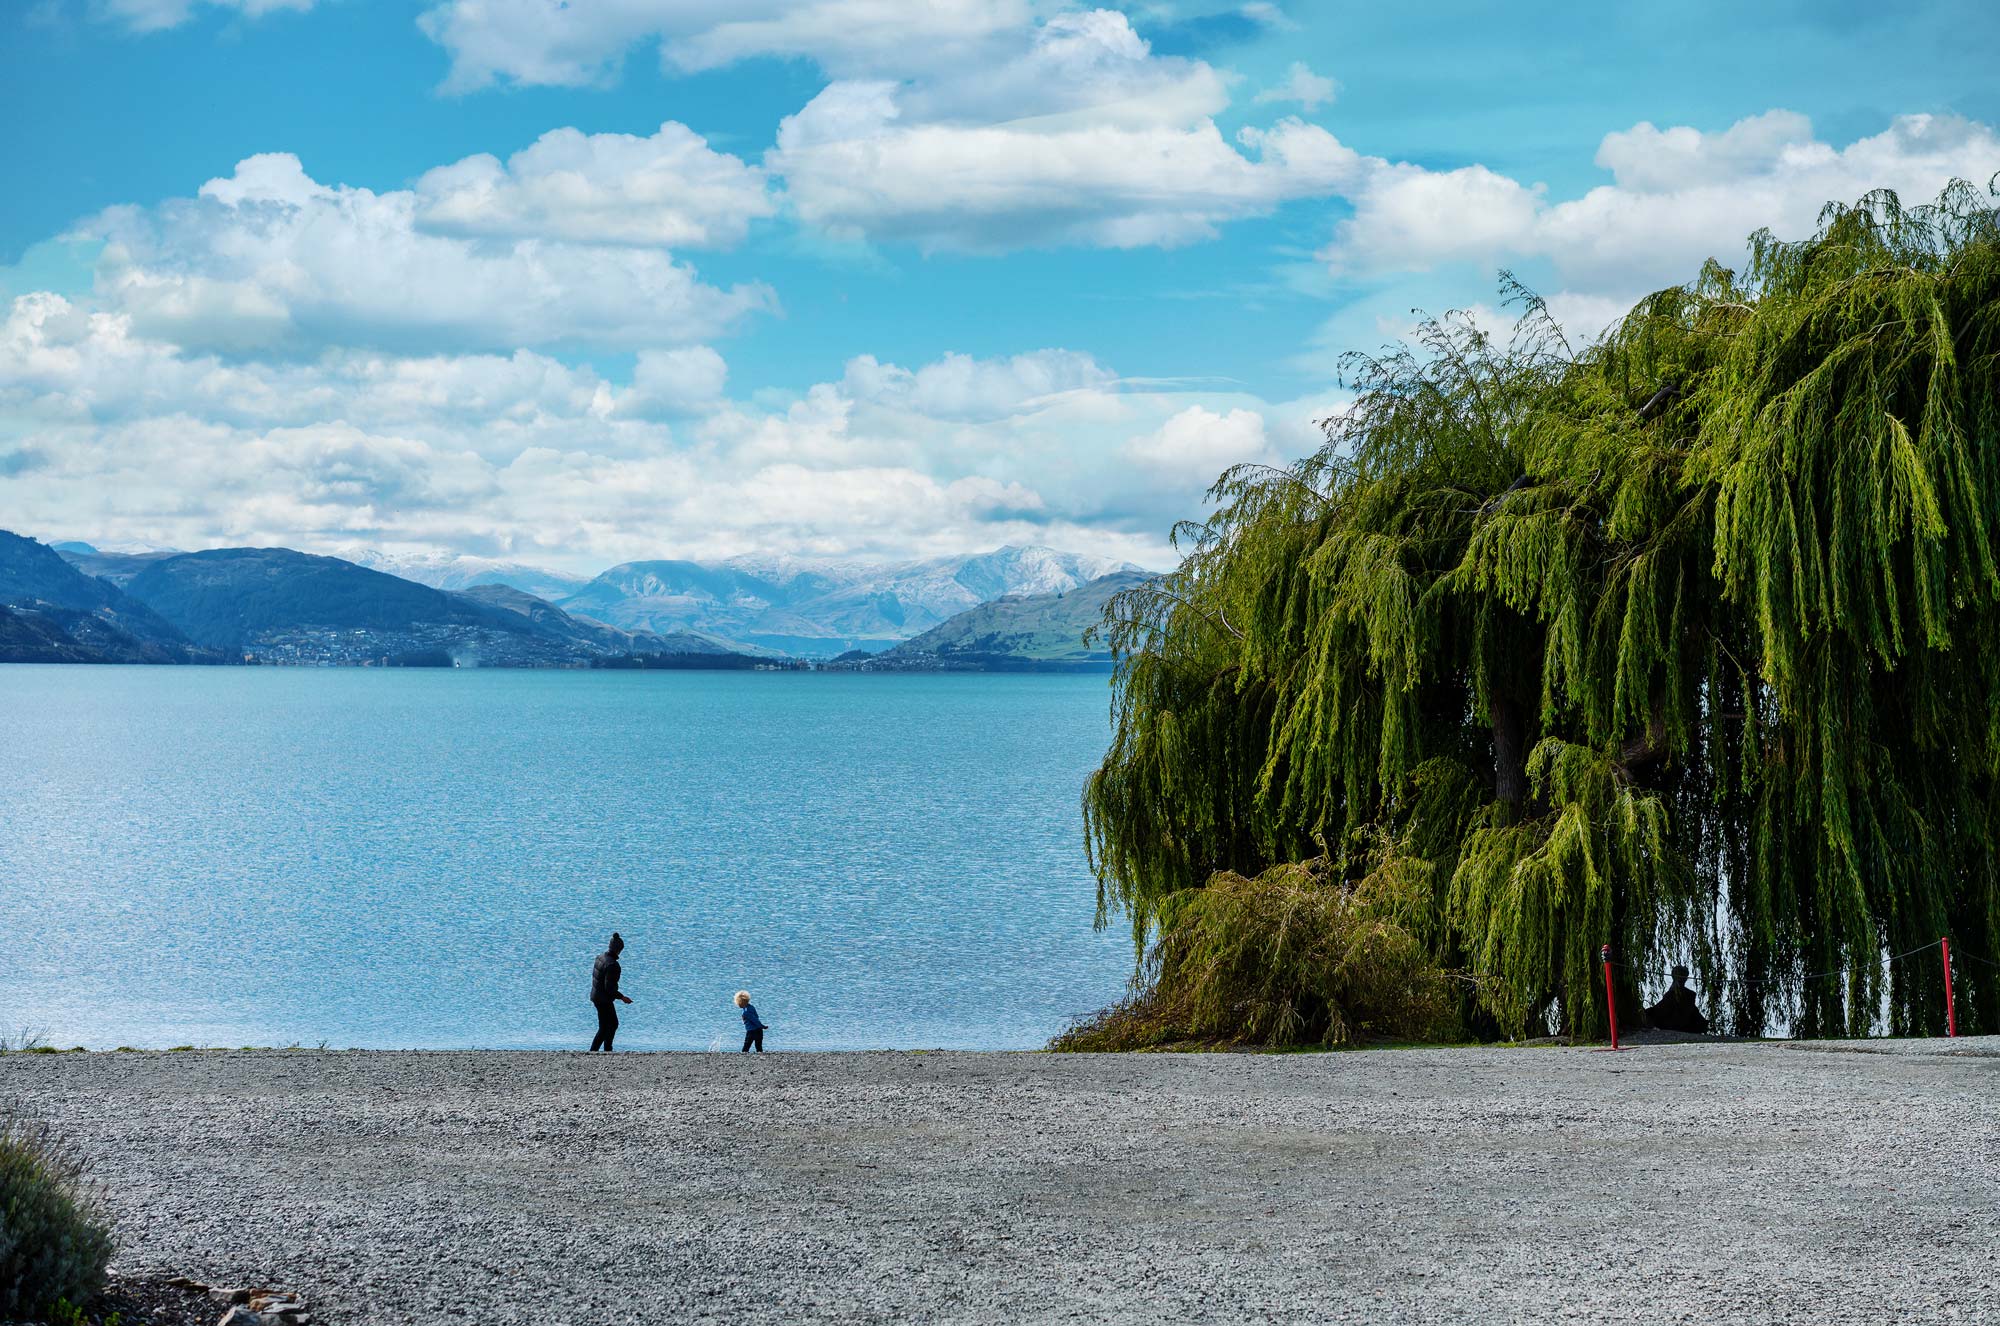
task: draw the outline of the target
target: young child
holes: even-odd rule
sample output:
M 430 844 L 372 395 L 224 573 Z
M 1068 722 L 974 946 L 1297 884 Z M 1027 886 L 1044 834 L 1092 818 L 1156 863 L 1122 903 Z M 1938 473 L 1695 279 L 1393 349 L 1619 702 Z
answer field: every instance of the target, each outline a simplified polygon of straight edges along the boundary
M 735 1005 L 742 1010 L 742 1017 L 745 1027 L 745 1036 L 741 1052 L 748 1053 L 754 1047 L 758 1053 L 764 1052 L 763 1037 L 767 1024 L 763 1023 L 750 999 L 748 991 L 738 991 L 734 998 Z

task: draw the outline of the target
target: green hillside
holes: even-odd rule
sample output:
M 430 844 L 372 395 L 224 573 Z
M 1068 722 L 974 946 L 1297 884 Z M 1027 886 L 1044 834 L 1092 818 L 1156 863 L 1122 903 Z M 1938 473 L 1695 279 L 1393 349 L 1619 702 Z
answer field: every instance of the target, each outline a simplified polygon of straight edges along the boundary
M 1142 572 L 1117 572 L 1059 594 L 1009 596 L 973 607 L 859 666 L 870 669 L 892 668 L 965 667 L 1001 670 L 1014 667 L 1110 665 L 1111 655 L 1102 643 L 1085 644 L 1085 632 L 1099 624 L 1107 601 L 1118 592 L 1144 583 L 1152 577 Z
M 213 657 L 193 647 L 180 631 L 114 585 L 78 570 L 55 551 L 39 542 L 0 529 L 0 662 L 180 663 L 213 661 Z
M 236 649 L 267 631 L 291 629 L 402 631 L 424 626 L 482 626 L 509 633 L 528 634 L 531 627 L 520 615 L 332 558 L 277 548 L 236 548 L 184 554 L 153 563 L 129 581 L 127 590 L 198 642 L 215 648 Z

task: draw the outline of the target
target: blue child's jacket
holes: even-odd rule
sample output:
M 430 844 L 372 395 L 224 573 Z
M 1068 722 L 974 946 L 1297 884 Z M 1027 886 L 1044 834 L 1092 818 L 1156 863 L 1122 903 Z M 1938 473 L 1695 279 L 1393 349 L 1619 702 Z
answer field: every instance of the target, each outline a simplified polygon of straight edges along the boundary
M 748 1030 L 763 1029 L 766 1025 L 761 1020 L 753 1004 L 745 1006 L 742 1010 L 742 1020 Z

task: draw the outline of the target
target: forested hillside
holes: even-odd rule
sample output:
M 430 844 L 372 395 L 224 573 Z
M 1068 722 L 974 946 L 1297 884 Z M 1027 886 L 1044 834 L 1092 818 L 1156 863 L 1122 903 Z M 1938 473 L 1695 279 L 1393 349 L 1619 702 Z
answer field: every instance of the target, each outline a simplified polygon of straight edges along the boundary
M 1146 572 L 1120 571 L 1085 583 L 1065 592 L 1007 596 L 969 609 L 887 651 L 855 665 L 867 669 L 922 669 L 958 667 L 1000 670 L 1019 669 L 1106 668 L 1112 659 L 1107 647 L 1092 634 L 1100 625 L 1108 599 L 1149 579 Z
M 57 552 L 35 540 L 0 529 L 0 662 L 185 663 L 217 661 L 217 656 L 195 646 L 173 626 L 113 584 L 76 569 Z
M 1747 270 L 1707 269 L 1645 300 L 1597 344 L 1570 346 L 1534 299 L 1515 289 L 1523 320 L 1504 342 L 1456 315 L 1425 324 L 1415 344 L 1347 362 L 1354 406 L 1325 424 L 1325 446 L 1284 471 L 1244 467 L 1223 476 L 1213 519 L 1182 531 L 1182 567 L 1115 600 L 1116 738 L 1085 799 L 1103 915 L 1128 917 L 1146 958 L 1137 1001 L 1088 1030 L 1098 1045 L 1203 1038 L 1307 1043 L 1372 1034 L 1602 1032 L 1599 945 L 1614 949 L 1626 1015 L 1682 960 L 1723 1029 L 1744 1032 L 1942 1031 L 1938 937 L 1955 939 L 1961 1029 L 2000 1030 L 2000 921 L 2000 228 L 1991 197 L 1961 184 L 1930 206 L 1906 208 L 1887 192 L 1828 209 L 1810 240 L 1755 237 Z
M 144 601 L 199 643 L 224 650 L 239 649 L 248 641 L 274 629 L 399 630 L 435 623 L 525 631 L 517 615 L 336 559 L 279 548 L 239 548 L 188 553 L 155 562 L 128 581 L 128 593 Z

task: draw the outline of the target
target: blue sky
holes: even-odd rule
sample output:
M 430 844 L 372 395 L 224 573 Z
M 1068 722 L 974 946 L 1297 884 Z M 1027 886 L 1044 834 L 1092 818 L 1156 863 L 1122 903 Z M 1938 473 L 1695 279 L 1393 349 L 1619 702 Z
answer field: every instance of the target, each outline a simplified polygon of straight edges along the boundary
M 2000 19 L 1990 5 L 1547 6 L 1134 3 L 1118 10 L 1035 0 L 567 0 L 41 0 L 0 17 L 0 92 L 12 131 L 0 160 L 0 296 L 14 302 L 0 353 L 0 521 L 44 536 L 178 546 L 267 541 L 323 549 L 359 544 L 508 556 L 590 570 L 631 556 L 776 553 L 883 558 L 1037 541 L 1160 562 L 1166 530 L 1226 463 L 1296 456 L 1340 398 L 1334 360 L 1403 331 L 1411 309 L 1493 304 L 1495 271 L 1516 270 L 1587 336 L 1648 290 L 1692 275 L 1702 256 L 1733 257 L 1750 228 L 1804 229 L 1821 202 L 1880 184 L 1915 192 L 2000 170 Z

